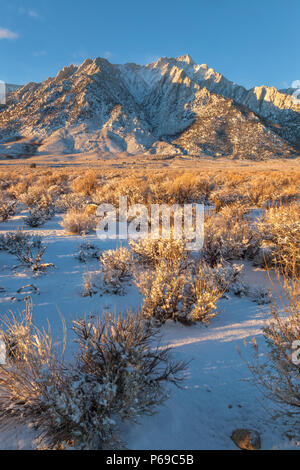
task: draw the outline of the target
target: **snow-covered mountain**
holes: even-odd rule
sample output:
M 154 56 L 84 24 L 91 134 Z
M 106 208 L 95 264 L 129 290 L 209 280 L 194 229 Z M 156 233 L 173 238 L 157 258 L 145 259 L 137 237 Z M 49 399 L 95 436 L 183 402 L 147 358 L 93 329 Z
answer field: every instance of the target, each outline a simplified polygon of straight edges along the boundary
M 41 83 L 30 83 L 15 91 L 8 99 L 6 107 L 0 110 L 0 155 L 18 156 L 25 153 L 24 146 L 32 152 L 55 154 L 63 153 L 96 152 L 103 155 L 122 153 L 135 154 L 189 154 L 199 156 L 227 156 L 231 158 L 242 158 L 261 159 L 299 154 L 300 148 L 300 107 L 294 99 L 291 90 L 280 90 L 263 86 L 248 90 L 229 81 L 225 77 L 204 65 L 194 63 L 190 55 L 174 58 L 161 58 L 156 62 L 144 66 L 135 64 L 115 65 L 102 58 L 87 60 L 80 66 L 71 65 L 61 70 L 55 78 L 49 78 Z

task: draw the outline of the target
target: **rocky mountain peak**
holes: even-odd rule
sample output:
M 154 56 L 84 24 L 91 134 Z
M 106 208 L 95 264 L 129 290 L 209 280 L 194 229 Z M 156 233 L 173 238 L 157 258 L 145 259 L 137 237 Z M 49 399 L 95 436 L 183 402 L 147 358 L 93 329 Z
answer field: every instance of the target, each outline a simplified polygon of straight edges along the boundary
M 12 93 L 6 106 L 0 110 L 0 155 L 5 155 L 9 146 L 10 156 L 18 155 L 19 150 L 14 152 L 10 144 L 12 140 L 20 142 L 24 139 L 30 139 L 39 153 L 62 153 L 97 152 L 103 155 L 117 154 L 162 153 L 170 155 L 188 154 L 199 156 L 260 159 L 294 155 L 300 150 L 300 111 L 295 105 L 291 92 L 278 91 L 275 87 L 259 86 L 249 90 L 234 83 L 205 64 L 195 64 L 190 54 L 173 58 L 164 57 L 151 64 L 141 65 L 131 63 L 116 65 L 104 58 L 88 59 L 78 66 L 69 65 L 40 84 L 30 83 Z

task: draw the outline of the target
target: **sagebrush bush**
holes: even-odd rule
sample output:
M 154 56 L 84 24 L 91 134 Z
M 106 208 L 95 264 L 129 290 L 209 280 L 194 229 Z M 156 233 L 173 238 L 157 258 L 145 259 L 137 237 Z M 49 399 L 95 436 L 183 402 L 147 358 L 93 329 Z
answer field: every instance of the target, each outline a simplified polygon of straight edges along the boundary
M 234 204 L 223 208 L 219 213 L 213 211 L 206 215 L 204 227 L 204 245 L 202 251 L 203 255 L 207 262 L 213 266 L 219 263 L 222 259 L 227 260 L 241 259 L 247 256 L 254 256 L 258 249 L 259 245 L 259 240 L 249 221 L 244 216 L 245 209 L 239 205 Z
M 243 269 L 244 265 L 232 264 L 223 260 L 217 265 L 213 267 L 209 264 L 201 260 L 198 266 L 198 271 L 204 271 L 206 276 L 211 277 L 216 285 L 221 291 L 225 292 L 228 290 L 232 290 L 236 283 L 238 283 L 240 274 Z
M 170 238 L 169 240 L 161 238 L 157 239 L 148 238 L 137 241 L 130 240 L 129 245 L 137 256 L 137 265 L 134 270 L 135 283 L 144 297 L 142 311 L 148 317 L 153 317 L 157 322 L 162 323 L 169 319 L 177 320 L 182 322 L 186 320 L 187 314 L 185 310 L 185 290 L 192 273 L 192 263 L 188 252 L 185 248 L 185 244 L 183 240 Z
M 228 287 L 228 285 L 222 289 L 221 282 L 217 282 L 212 270 L 204 262 L 198 265 L 197 273 L 188 287 L 188 291 L 186 297 L 189 304 L 189 318 L 193 321 L 201 321 L 202 323 L 206 323 L 217 314 L 217 302 L 224 294 Z
M 25 224 L 33 228 L 39 227 L 46 223 L 51 217 L 53 214 L 52 210 L 48 207 L 42 208 L 44 207 L 34 207 L 29 210 L 29 215 L 25 219 Z
M 184 240 L 172 238 L 168 239 L 164 239 L 160 237 L 156 239 L 150 238 L 145 238 L 138 241 L 130 240 L 129 244 L 134 253 L 137 255 L 138 261 L 141 265 L 148 267 L 150 266 L 154 267 L 163 261 L 170 262 L 173 260 L 180 260 L 180 263 L 187 264 L 189 260 L 189 254 L 185 247 L 185 242 Z
M 46 263 L 42 262 L 42 258 L 48 245 L 43 245 L 42 241 L 40 237 L 32 236 L 30 234 L 17 230 L 19 231 L 3 234 L 5 235 L 0 235 L 0 250 L 6 251 L 16 256 L 21 263 L 31 268 L 36 273 L 47 269 L 54 266 L 52 263 Z
M 18 202 L 14 200 L 6 197 L 5 195 L 0 193 L 0 222 L 3 222 L 7 220 L 11 217 L 15 215 L 17 203 Z
M 28 233 L 18 229 L 14 232 L 9 232 L 0 235 L 0 250 L 6 251 L 12 254 L 15 254 L 21 250 L 22 250 L 22 246 L 26 245 L 32 240 L 32 236 Z
M 94 170 L 88 170 L 84 175 L 80 176 L 79 176 L 73 181 L 71 186 L 72 190 L 76 193 L 79 193 L 88 196 L 92 195 L 95 191 L 97 184 L 97 176 Z
M 30 424 L 35 426 L 38 437 L 36 441 L 40 448 L 53 449 L 71 449 L 94 450 L 122 448 L 123 444 L 120 438 L 121 425 L 126 421 L 135 421 L 143 414 L 152 414 L 168 395 L 164 385 L 180 383 L 186 364 L 172 361 L 169 349 L 160 347 L 155 337 L 157 333 L 143 317 L 129 312 L 125 317 L 114 317 L 108 314 L 101 317 L 80 320 L 73 323 L 73 328 L 79 347 L 75 363 L 71 365 L 66 365 L 54 346 L 53 340 L 50 332 L 40 331 L 32 324 L 32 307 L 29 303 L 26 310 L 19 319 L 13 315 L 5 319 L 0 331 L 4 335 L 8 353 L 6 364 L 0 366 L 0 428 L 11 422 Z
M 66 212 L 71 209 L 78 210 L 84 210 L 87 205 L 89 204 L 90 200 L 87 196 L 84 196 L 80 194 L 74 193 L 70 192 L 72 193 L 63 194 L 59 196 L 55 203 L 55 206 L 58 212 Z
M 96 227 L 96 220 L 95 216 L 87 213 L 83 210 L 79 209 L 70 209 L 63 215 L 63 219 L 61 225 L 71 234 L 76 234 L 83 235 L 89 232 Z
M 217 302 L 228 289 L 231 284 L 235 282 L 242 268 L 228 263 L 219 264 L 213 268 L 203 260 L 197 265 L 197 260 L 192 260 L 184 248 L 184 244 L 170 243 L 165 245 L 166 240 L 161 240 L 162 244 L 156 241 L 154 246 L 162 250 L 158 252 L 149 250 L 149 243 L 133 244 L 139 255 L 143 255 L 141 267 L 135 269 L 135 283 L 143 296 L 142 311 L 146 317 L 153 318 L 160 324 L 169 319 L 186 323 L 197 321 L 206 322 L 215 315 L 216 306 Z M 169 251 L 164 252 L 163 246 L 168 246 Z M 144 249 L 146 246 L 146 258 Z
M 97 189 L 93 195 L 93 203 L 100 204 L 104 202 L 113 204 L 117 205 L 119 202 L 119 196 L 127 197 L 128 205 L 137 204 L 146 204 L 150 198 L 150 190 L 144 178 L 130 177 L 125 177 L 107 182 L 102 186 L 97 188 Z
M 100 255 L 101 270 L 103 277 L 103 281 L 106 286 L 111 288 L 117 291 L 120 289 L 123 282 L 130 279 L 132 275 L 133 266 L 134 260 L 132 252 L 127 248 L 121 247 L 114 250 L 110 250 L 103 252 L 101 256 Z
M 286 278 L 282 286 L 284 294 L 278 294 L 278 301 L 271 304 L 271 318 L 268 324 L 264 329 L 264 335 L 267 346 L 267 353 L 263 360 L 260 349 L 255 343 L 255 359 L 249 366 L 257 384 L 268 397 L 281 407 L 281 411 L 280 415 L 285 415 L 289 419 L 296 418 L 293 421 L 294 429 L 297 434 L 300 432 L 299 420 L 300 408 L 300 284 L 299 279 L 294 279 Z
M 45 189 L 46 188 L 41 187 L 38 185 L 34 185 L 29 188 L 24 193 L 19 196 L 20 201 L 24 204 L 28 206 L 29 208 L 38 207 L 44 206 L 45 207 L 52 205 L 52 200 L 50 196 Z
M 190 278 L 191 274 L 178 260 L 170 261 L 163 260 L 156 264 L 154 268 L 149 268 L 139 269 L 135 271 L 135 283 L 140 291 L 144 298 L 142 308 L 143 314 L 149 318 L 153 318 L 160 324 L 169 319 L 177 321 L 185 322 L 188 316 L 188 312 L 185 307 L 185 294 Z
M 277 207 L 272 207 L 266 210 L 264 215 L 256 221 L 256 227 L 262 240 L 262 245 L 267 244 L 271 251 L 269 258 L 274 265 L 285 271 L 287 275 L 291 275 L 297 277 L 300 275 L 300 205 L 298 201 L 287 205 L 280 205 Z
M 100 250 L 97 246 L 90 242 L 84 242 L 80 244 L 78 248 L 78 252 L 75 256 L 80 262 L 85 263 L 90 259 L 98 259 L 99 261 L 100 255 Z
M 84 289 L 83 296 L 90 296 L 96 294 L 97 292 L 118 295 L 125 295 L 125 283 L 131 279 L 133 271 L 134 261 L 133 253 L 127 248 L 121 247 L 114 250 L 108 250 L 102 253 L 99 258 L 100 262 L 100 269 L 96 271 L 83 273 L 83 285 Z

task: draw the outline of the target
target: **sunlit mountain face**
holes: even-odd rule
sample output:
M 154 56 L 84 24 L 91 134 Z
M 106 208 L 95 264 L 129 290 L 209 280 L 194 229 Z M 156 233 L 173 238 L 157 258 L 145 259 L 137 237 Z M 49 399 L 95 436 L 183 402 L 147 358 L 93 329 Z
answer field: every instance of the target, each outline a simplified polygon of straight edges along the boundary
M 248 90 L 228 80 L 224 76 L 203 64 L 196 64 L 188 54 L 177 58 L 162 58 L 148 65 L 127 64 L 123 65 L 112 64 L 105 59 L 86 60 L 82 65 L 65 67 L 56 76 L 41 83 L 30 83 L 22 87 L 9 86 L 6 105 L 1 107 L 0 118 L 0 131 L 1 154 L 16 157 L 27 152 L 63 154 L 86 152 L 98 152 L 102 155 L 114 155 L 120 153 L 131 155 L 138 154 L 187 155 L 260 160 L 298 155 L 300 147 L 300 108 L 291 89 L 279 91 L 275 88 L 262 86 Z

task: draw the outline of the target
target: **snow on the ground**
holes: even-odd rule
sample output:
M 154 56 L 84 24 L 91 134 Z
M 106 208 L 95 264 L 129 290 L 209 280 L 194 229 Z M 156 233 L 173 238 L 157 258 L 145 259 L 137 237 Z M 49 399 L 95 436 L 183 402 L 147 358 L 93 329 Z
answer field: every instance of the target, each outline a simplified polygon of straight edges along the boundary
M 175 359 L 190 361 L 182 389 L 172 388 L 170 398 L 159 409 L 156 415 L 142 418 L 139 424 L 125 426 L 124 435 L 129 449 L 235 449 L 230 437 L 235 428 L 251 428 L 261 432 L 263 449 L 295 448 L 297 443 L 288 439 L 284 434 L 287 429 L 280 421 L 273 422 L 267 410 L 272 405 L 265 401 L 253 384 L 245 361 L 251 356 L 251 344 L 253 336 L 263 346 L 262 328 L 265 323 L 269 306 L 259 306 L 246 297 L 240 298 L 231 295 L 219 303 L 219 313 L 207 327 L 199 324 L 190 327 L 169 322 L 161 328 L 162 343 L 172 345 Z M 19 214 L 9 221 L 0 225 L 0 234 L 20 228 L 42 236 L 48 247 L 44 255 L 44 261 L 54 263 L 55 267 L 35 278 L 29 269 L 15 266 L 19 263 L 14 256 L 0 251 L 0 314 L 24 309 L 24 300 L 12 300 L 23 285 L 34 284 L 38 289 L 38 293 L 32 295 L 34 306 L 34 321 L 39 327 L 46 326 L 48 319 L 58 342 L 62 335 L 61 314 L 70 328 L 72 319 L 108 308 L 117 313 L 131 308 L 137 309 L 142 299 L 133 286 L 128 286 L 126 296 L 96 295 L 88 298 L 82 297 L 82 276 L 88 267 L 74 257 L 80 243 L 84 241 L 83 237 L 66 235 L 59 223 L 60 215 L 56 216 L 39 229 L 28 229 L 24 224 L 24 215 Z M 0 434 L 0 449 L 32 449 L 33 433 L 22 426 L 4 431 Z M 244 270 L 244 279 L 252 285 L 270 285 L 266 273 L 246 263 Z M 117 242 L 104 242 L 97 239 L 96 235 L 87 235 L 84 240 L 93 241 L 102 251 L 115 247 Z M 72 352 L 71 347 L 65 357 L 71 361 Z M 96 268 L 97 260 L 89 263 L 91 269 Z M 242 357 L 238 354 L 237 347 L 242 351 Z M 73 337 L 69 331 L 69 340 Z

